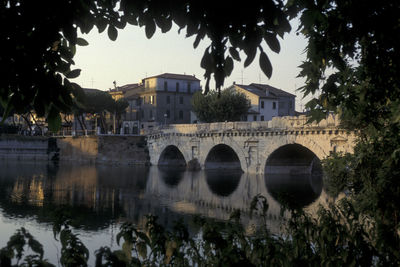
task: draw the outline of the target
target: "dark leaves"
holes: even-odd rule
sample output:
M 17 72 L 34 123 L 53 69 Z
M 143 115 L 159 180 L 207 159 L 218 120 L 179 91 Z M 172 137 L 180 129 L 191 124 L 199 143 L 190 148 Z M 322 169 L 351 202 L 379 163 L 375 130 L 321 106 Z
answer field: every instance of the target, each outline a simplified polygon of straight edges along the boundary
M 69 79 L 77 78 L 80 75 L 81 69 L 77 69 L 70 71 L 66 73 L 66 77 Z
M 279 53 L 281 48 L 280 49 L 280 44 L 277 38 L 276 34 L 266 33 L 264 36 L 264 38 L 268 45 L 274 53 Z
M 252 47 L 246 50 L 245 51 L 246 55 L 247 55 L 246 59 L 244 63 L 244 67 L 246 67 L 250 65 L 253 61 L 255 57 L 257 52 L 257 48 L 256 47 Z
M 110 39 L 110 40 L 114 41 L 116 40 L 118 36 L 118 32 L 117 30 L 113 25 L 109 25 L 108 30 L 107 32 Z
M 233 59 L 235 59 L 237 61 L 241 61 L 239 53 L 234 47 L 230 47 L 229 50 L 229 52 Z
M 84 39 L 79 37 L 77 38 L 77 42 L 76 44 L 80 46 L 87 46 L 90 44 Z
M 261 51 L 259 59 L 259 63 L 261 68 L 265 75 L 269 78 L 271 78 L 272 74 L 272 65 L 268 57 L 264 51 Z
M 149 39 L 153 36 L 156 30 L 156 25 L 153 19 L 152 18 L 148 18 L 146 21 L 145 28 L 146 37 Z

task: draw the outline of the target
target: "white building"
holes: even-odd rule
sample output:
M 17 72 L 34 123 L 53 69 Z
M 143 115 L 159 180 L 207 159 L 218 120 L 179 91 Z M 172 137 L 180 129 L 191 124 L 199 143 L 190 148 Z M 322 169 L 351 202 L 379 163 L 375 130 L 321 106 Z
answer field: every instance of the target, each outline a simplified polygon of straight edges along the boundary
M 247 114 L 243 119 L 245 121 L 266 121 L 270 120 L 274 117 L 281 116 L 295 116 L 295 98 L 296 96 L 280 89 L 271 86 L 266 84 L 257 84 L 253 83 L 249 85 L 244 85 L 234 84 L 227 89 L 232 89 L 244 94 L 250 100 L 251 106 Z

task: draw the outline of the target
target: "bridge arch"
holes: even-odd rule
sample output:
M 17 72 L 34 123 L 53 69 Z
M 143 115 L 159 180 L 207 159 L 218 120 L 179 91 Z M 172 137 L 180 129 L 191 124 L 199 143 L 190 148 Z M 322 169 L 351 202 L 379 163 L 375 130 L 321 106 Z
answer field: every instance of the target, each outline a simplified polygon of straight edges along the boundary
M 301 175 L 306 174 L 321 174 L 322 170 L 321 163 L 319 157 L 312 151 L 308 148 L 302 145 L 296 143 L 292 143 L 283 145 L 274 150 L 268 157 L 265 164 L 265 174 L 297 174 Z
M 169 145 L 164 148 L 164 149 L 160 155 L 158 162 L 159 167 L 160 166 L 182 166 L 182 167 L 186 166 L 186 160 L 183 154 L 176 145 Z
M 205 170 L 220 169 L 230 169 L 235 170 L 233 169 L 243 170 L 239 156 L 236 152 L 231 146 L 221 143 L 212 147 L 209 151 L 205 159 L 204 166 Z

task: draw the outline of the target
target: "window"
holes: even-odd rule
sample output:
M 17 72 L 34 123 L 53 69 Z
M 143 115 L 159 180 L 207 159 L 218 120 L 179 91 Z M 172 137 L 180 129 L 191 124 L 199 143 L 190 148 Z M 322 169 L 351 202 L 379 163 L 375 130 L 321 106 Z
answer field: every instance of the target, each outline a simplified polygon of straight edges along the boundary
M 182 120 L 183 120 L 183 112 L 181 109 L 179 112 L 179 119 Z
M 179 83 L 177 81 L 176 86 L 176 92 L 179 92 Z
M 272 108 L 275 109 L 276 109 L 276 102 L 273 102 L 273 104 Z
M 168 96 L 170 95 L 166 96 L 166 104 L 170 104 L 170 96 Z
M 150 104 L 155 104 L 155 96 L 153 95 L 151 96 L 150 97 Z
M 261 101 L 261 108 L 264 109 L 264 101 Z
M 170 118 L 170 110 L 166 110 L 166 114 L 165 112 L 166 115 L 166 118 Z
M 261 121 L 264 121 L 264 116 L 262 114 L 261 119 Z
M 147 79 L 146 82 L 145 87 L 148 88 L 150 87 L 149 82 Z
M 168 89 L 168 82 L 166 81 L 164 81 L 164 91 L 167 91 Z
M 153 110 L 150 110 L 149 116 L 150 118 L 148 119 L 152 119 L 153 115 Z
M 141 111 L 141 118 L 144 119 L 145 115 L 143 108 Z
M 179 101 L 180 104 L 183 104 L 183 96 L 180 96 Z
M 253 121 L 257 121 L 257 116 L 255 114 L 253 117 Z
M 188 83 L 187 86 L 187 92 L 190 93 L 191 93 L 191 83 Z

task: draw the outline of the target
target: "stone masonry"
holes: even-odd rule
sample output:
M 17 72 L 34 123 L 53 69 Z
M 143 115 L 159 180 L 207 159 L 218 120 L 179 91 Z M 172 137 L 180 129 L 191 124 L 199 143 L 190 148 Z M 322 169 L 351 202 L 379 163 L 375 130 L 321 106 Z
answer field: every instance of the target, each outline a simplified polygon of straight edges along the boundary
M 271 154 L 279 148 L 291 144 L 296 144 L 306 148 L 315 154 L 317 158 L 321 160 L 328 156 L 332 151 L 352 153 L 356 137 L 356 133 L 339 128 L 339 121 L 333 114 L 319 123 L 307 123 L 306 116 L 290 117 L 275 117 L 271 121 L 257 122 L 228 122 L 205 124 L 182 124 L 172 125 L 156 128 L 147 134 L 147 143 L 152 165 L 159 165 L 160 156 L 166 148 L 175 147 L 182 153 L 186 165 L 189 161 L 197 160 L 201 168 L 205 167 L 208 154 L 215 146 L 223 144 L 231 148 L 236 154 L 239 159 L 242 170 L 249 173 L 264 173 L 267 160 Z

